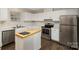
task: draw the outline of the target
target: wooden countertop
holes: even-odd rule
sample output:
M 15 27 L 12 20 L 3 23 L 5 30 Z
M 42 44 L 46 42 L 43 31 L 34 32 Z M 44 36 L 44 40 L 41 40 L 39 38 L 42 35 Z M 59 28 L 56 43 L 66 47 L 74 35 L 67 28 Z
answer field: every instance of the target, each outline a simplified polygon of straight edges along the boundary
M 41 29 L 31 29 L 23 31 L 25 32 L 25 31 L 30 33 L 26 35 L 23 35 L 18 32 L 17 31 L 16 36 L 20 37 L 21 38 L 26 38 L 35 34 L 41 31 Z

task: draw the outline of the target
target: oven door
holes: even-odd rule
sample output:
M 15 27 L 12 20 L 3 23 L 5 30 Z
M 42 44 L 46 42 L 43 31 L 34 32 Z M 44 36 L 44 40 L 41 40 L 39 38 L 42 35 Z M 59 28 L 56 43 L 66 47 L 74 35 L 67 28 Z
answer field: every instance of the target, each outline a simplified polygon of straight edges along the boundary
M 49 35 L 50 34 L 50 30 L 47 28 L 43 28 L 42 31 L 43 34 Z
M 42 37 L 50 40 L 51 38 L 51 28 L 42 28 Z

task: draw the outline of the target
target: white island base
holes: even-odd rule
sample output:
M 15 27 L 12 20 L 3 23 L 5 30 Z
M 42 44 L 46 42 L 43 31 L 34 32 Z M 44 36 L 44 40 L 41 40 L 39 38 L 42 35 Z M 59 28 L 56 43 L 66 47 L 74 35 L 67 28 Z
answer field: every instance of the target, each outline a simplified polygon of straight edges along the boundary
M 36 33 L 30 36 L 25 38 L 21 38 L 17 36 L 14 38 L 16 38 L 15 41 L 15 49 L 18 50 L 37 50 L 41 48 L 41 32 L 37 32 L 39 33 Z

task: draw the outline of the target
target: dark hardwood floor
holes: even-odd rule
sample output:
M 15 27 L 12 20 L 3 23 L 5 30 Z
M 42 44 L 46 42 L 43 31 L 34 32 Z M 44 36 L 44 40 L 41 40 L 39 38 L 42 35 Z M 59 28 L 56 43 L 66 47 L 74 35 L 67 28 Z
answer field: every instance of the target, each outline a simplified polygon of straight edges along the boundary
M 43 38 L 41 42 L 42 42 L 41 45 L 42 46 L 40 50 L 76 50 L 76 49 L 68 47 L 69 46 L 65 46 L 55 41 L 46 39 Z
M 62 45 L 54 41 L 51 41 L 47 39 L 42 38 L 41 43 L 41 49 L 39 50 L 75 50 L 75 49 L 65 46 Z M 15 42 L 11 43 L 2 47 L 1 50 L 15 50 L 15 43 L 13 43 Z
M 15 50 L 15 43 L 13 42 L 11 43 L 10 43 L 2 47 L 1 50 Z

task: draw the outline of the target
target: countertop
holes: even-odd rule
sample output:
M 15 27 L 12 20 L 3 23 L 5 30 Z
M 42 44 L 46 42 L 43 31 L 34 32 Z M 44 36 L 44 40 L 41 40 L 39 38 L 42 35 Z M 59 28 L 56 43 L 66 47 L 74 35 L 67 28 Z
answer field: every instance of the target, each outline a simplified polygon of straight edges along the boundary
M 2 27 L 1 26 L 0 31 L 12 30 L 14 29 L 10 27 Z
M 19 33 L 21 32 L 16 32 L 16 36 L 20 37 L 21 38 L 26 38 L 35 34 L 41 31 L 41 29 L 26 29 L 28 30 L 24 30 L 24 32 L 29 32 L 29 34 L 23 35 Z

